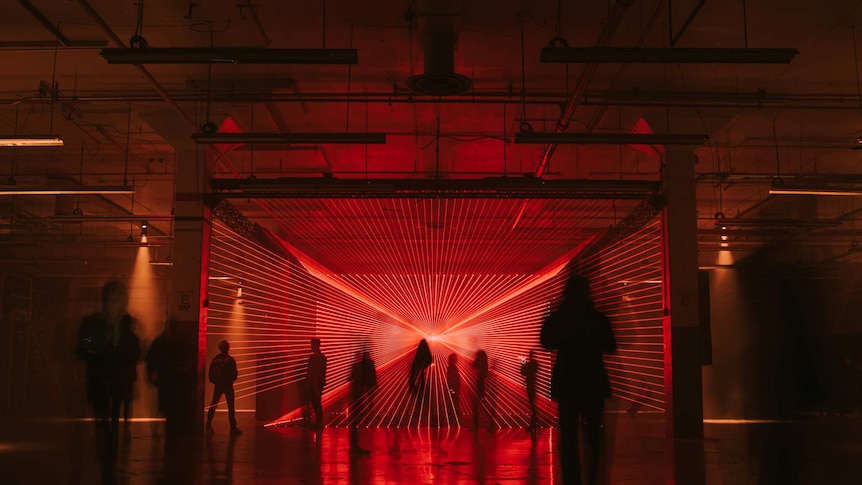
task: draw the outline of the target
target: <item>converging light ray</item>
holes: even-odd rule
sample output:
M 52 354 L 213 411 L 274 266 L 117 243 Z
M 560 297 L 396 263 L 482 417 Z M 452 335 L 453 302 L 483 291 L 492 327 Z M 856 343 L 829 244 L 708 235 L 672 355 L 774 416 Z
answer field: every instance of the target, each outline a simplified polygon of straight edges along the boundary
M 215 222 L 213 229 L 209 297 L 208 348 L 215 349 L 219 339 L 229 340 L 241 371 L 236 385 L 237 399 L 259 399 L 268 392 L 286 387 L 294 393 L 304 378 L 311 337 L 320 338 L 328 361 L 324 405 L 329 426 L 454 427 L 472 424 L 478 374 L 472 363 L 479 348 L 488 352 L 490 372 L 480 406 L 482 426 L 519 427 L 529 424 L 529 408 L 520 364 L 533 350 L 538 361 L 538 415 L 541 426 L 556 423 L 556 408 L 548 399 L 552 354 L 539 349 L 538 334 L 545 316 L 556 306 L 568 273 L 562 269 L 605 228 L 599 217 L 610 209 L 609 200 L 435 199 L 306 199 L 255 200 L 274 218 L 280 231 L 270 236 L 290 257 L 275 253 Z M 661 343 L 661 320 L 656 327 L 654 295 L 661 295 L 660 268 L 650 263 L 657 247 L 657 233 L 643 230 L 579 261 L 581 269 L 594 281 L 595 303 L 609 314 L 620 342 L 620 353 L 607 359 L 616 396 L 661 407 L 664 395 L 655 394 L 653 339 Z M 362 351 L 367 351 L 378 368 L 378 388 L 350 403 L 350 370 Z M 425 383 L 414 393 L 406 384 L 416 346 L 423 337 L 430 343 L 433 363 L 425 372 Z M 447 379 L 449 355 L 455 353 L 461 381 L 459 393 L 451 392 Z M 292 424 L 303 414 L 301 409 L 285 409 L 285 415 L 270 424 Z
M 614 395 L 641 405 L 660 410 L 664 410 L 664 369 L 662 313 L 663 309 L 663 295 L 661 263 L 661 226 L 659 220 L 654 220 L 640 230 L 580 261 L 579 270 L 590 278 L 593 297 L 597 307 L 609 316 L 618 344 L 617 353 L 606 357 L 605 362 Z

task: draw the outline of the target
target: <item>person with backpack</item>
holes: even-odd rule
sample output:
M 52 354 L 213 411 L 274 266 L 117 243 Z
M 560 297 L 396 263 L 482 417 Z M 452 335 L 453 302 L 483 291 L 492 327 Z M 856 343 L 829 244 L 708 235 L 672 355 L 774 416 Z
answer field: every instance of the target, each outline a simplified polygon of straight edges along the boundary
M 207 433 L 213 433 L 212 423 L 216 408 L 223 393 L 227 402 L 229 421 L 232 435 L 238 435 L 242 433 L 237 426 L 235 415 L 235 395 L 233 386 L 233 382 L 237 380 L 238 376 L 237 365 L 235 359 L 229 355 L 229 351 L 230 345 L 225 339 L 219 343 L 220 353 L 212 359 L 209 370 L 209 380 L 214 386 L 213 397 L 208 412 L 206 427 Z

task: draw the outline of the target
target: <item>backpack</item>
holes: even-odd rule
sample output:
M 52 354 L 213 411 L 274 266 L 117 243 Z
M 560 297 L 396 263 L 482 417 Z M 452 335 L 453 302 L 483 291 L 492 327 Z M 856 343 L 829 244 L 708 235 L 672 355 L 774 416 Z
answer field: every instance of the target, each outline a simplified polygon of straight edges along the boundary
M 214 384 L 221 384 L 224 380 L 224 375 L 225 359 L 220 356 L 214 357 L 210 365 L 209 372 L 209 381 Z

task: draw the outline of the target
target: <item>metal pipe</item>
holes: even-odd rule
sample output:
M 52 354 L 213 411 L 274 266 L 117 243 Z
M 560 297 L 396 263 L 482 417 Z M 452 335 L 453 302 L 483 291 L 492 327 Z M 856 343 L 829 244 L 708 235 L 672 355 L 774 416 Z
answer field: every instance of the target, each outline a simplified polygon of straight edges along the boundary
M 807 180 L 828 183 L 862 183 L 862 174 L 828 173 L 800 173 L 792 174 L 731 172 L 707 172 L 696 175 L 696 183 L 709 180 L 725 181 L 729 183 L 739 183 L 743 181 L 749 181 L 761 183 L 771 183 L 774 179 L 779 178 L 786 180 Z
M 106 222 L 134 222 L 145 221 L 149 222 L 168 221 L 173 221 L 175 216 L 168 214 L 164 215 L 152 214 L 149 215 L 145 214 L 129 215 L 105 216 L 77 216 L 73 215 L 69 216 L 52 216 L 45 218 L 51 222 L 64 223 Z
M 766 109 L 798 110 L 803 111 L 817 110 L 821 111 L 846 110 L 859 110 L 858 106 L 822 105 L 766 105 L 761 103 L 757 104 L 753 103 L 749 104 L 728 104 L 696 102 L 678 103 L 646 102 L 624 101 L 617 102 L 607 101 L 585 101 L 581 103 L 584 106 L 607 106 L 630 107 L 657 107 L 713 109 L 745 108 Z
M 625 106 L 713 108 L 752 108 L 765 109 L 770 108 L 793 109 L 812 109 L 833 110 L 858 109 L 859 96 L 855 94 L 805 93 L 768 93 L 761 91 L 748 93 L 730 92 L 690 92 L 668 91 L 646 91 L 635 90 L 627 91 L 588 93 L 584 95 L 583 106 Z
M 245 8 L 249 11 L 256 26 L 264 41 L 264 46 L 269 46 L 272 41 L 268 36 L 264 28 L 253 4 L 251 0 L 245 0 Z
M 634 46 L 639 47 L 643 45 L 646 39 L 648 34 L 658 20 L 667 0 L 660 0 L 656 6 L 651 17 L 643 28 L 640 36 Z M 595 113 L 591 121 L 587 124 L 586 131 L 591 132 L 596 130 L 600 126 L 611 106 L 612 105 L 605 105 Z M 615 76 L 608 87 L 608 91 L 613 90 L 618 85 L 629 65 L 628 63 L 620 66 Z
M 585 64 L 580 78 L 576 84 L 567 104 L 556 124 L 555 133 L 562 133 L 566 131 L 585 92 L 599 67 L 597 63 Z M 595 46 L 602 47 L 609 46 L 621 22 L 623 16 L 632 4 L 634 0 L 617 0 L 610 12 Z M 535 172 L 535 177 L 541 177 L 556 149 L 556 144 L 546 145 Z
M 30 13 L 30 15 L 34 18 L 64 46 L 70 44 L 71 40 L 67 37 L 39 10 L 28 0 L 18 0 L 19 4 Z
M 348 98 L 347 93 L 315 93 L 305 94 L 283 93 L 252 93 L 248 94 L 236 93 L 216 93 L 208 98 L 205 94 L 183 92 L 173 92 L 167 94 L 177 102 L 195 102 L 232 103 L 242 102 L 257 103 L 343 103 L 356 98 Z M 418 96 L 394 95 L 390 93 L 363 93 L 363 102 L 373 103 L 406 104 L 522 104 L 522 100 L 504 92 L 494 92 L 482 93 L 478 92 L 462 96 L 455 96 L 442 99 L 432 96 Z M 57 101 L 65 103 L 79 102 L 84 103 L 114 102 L 131 103 L 161 102 L 165 99 L 161 96 L 130 94 L 128 95 L 77 95 L 73 97 L 57 97 Z M 538 93 L 526 96 L 525 103 L 540 105 L 561 105 L 566 99 L 565 95 L 558 93 Z M 44 96 L 0 99 L 0 105 L 47 103 L 52 101 Z
M 56 40 L 46 40 L 44 41 L 0 41 L 0 51 L 7 52 L 26 52 L 43 51 L 52 53 L 56 50 L 61 51 L 81 51 L 96 50 L 104 48 L 107 44 L 105 41 L 71 41 L 69 45 L 64 45 L 60 42 Z
M 668 13 L 669 23 L 670 44 L 673 48 L 678 41 L 688 28 L 704 5 L 706 0 L 700 0 L 683 24 L 679 31 L 675 34 L 673 33 L 672 10 L 672 4 L 669 0 Z

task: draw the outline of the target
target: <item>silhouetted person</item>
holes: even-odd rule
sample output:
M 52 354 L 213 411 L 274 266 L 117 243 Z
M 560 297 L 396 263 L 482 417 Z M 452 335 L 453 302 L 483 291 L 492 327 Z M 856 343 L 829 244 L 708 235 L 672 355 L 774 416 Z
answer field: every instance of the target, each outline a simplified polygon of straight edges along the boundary
M 460 372 L 457 366 L 458 359 L 457 354 L 451 353 L 448 358 L 447 379 L 447 386 L 453 403 L 456 420 L 460 415 L 460 401 L 461 379 Z
M 132 331 L 133 321 L 131 316 L 127 313 L 128 293 L 124 284 L 118 280 L 112 280 L 105 284 L 102 290 L 102 311 L 85 317 L 81 324 L 76 352 L 86 365 L 86 377 L 87 397 L 93 407 L 95 417 L 103 431 L 112 435 L 117 432 L 121 402 L 131 394 L 135 367 L 140 355 L 140 345 L 138 337 Z
M 321 341 L 317 338 L 312 338 L 311 343 L 312 355 L 309 357 L 305 381 L 303 386 L 306 394 L 306 398 L 313 408 L 315 415 L 315 427 L 319 428 L 323 428 L 322 392 L 325 386 L 327 363 L 327 359 L 320 349 Z
M 124 333 L 133 337 L 134 343 L 129 344 L 137 347 L 137 357 L 134 362 L 127 362 L 125 366 L 123 380 L 129 384 L 123 389 L 125 393 L 120 403 L 123 409 L 123 418 L 126 433 L 128 437 L 133 408 L 133 402 L 136 397 L 137 367 L 137 361 L 140 357 L 141 350 L 140 347 L 140 341 L 136 334 L 136 329 L 135 327 L 137 322 L 130 318 L 127 322 L 125 321 L 121 324 L 129 326 Z
M 238 379 L 238 373 L 236 361 L 233 357 L 229 355 L 229 344 L 226 340 L 222 340 L 219 344 L 220 353 L 213 358 L 210 364 L 209 375 L 209 380 L 214 386 L 213 395 L 208 412 L 206 426 L 206 430 L 209 434 L 213 432 L 212 423 L 216 409 L 222 395 L 224 395 L 227 403 L 231 435 L 237 435 L 242 433 L 237 427 L 235 412 L 235 396 L 233 384 Z
M 97 442 L 100 448 L 104 474 L 109 474 L 115 461 L 120 408 L 124 399 L 131 394 L 133 381 L 131 377 L 140 356 L 140 345 L 138 337 L 132 332 L 132 318 L 127 312 L 129 296 L 125 286 L 120 280 L 111 280 L 102 287 L 102 311 L 85 317 L 81 323 L 76 350 L 77 355 L 85 362 L 86 388 L 87 399 L 92 404 L 97 430 Z
M 610 395 L 610 386 L 602 358 L 603 353 L 616 351 L 616 343 L 607 317 L 596 310 L 590 298 L 589 283 L 583 276 L 573 275 L 569 280 L 564 291 L 561 304 L 543 322 L 540 338 L 542 346 L 549 350 L 558 350 L 551 380 L 551 397 L 558 402 L 560 421 L 560 451 L 559 456 L 564 482 L 568 485 L 581 484 L 581 471 L 578 444 L 579 419 L 583 427 L 588 454 L 588 484 L 595 483 L 601 444 L 602 423 L 605 398 Z
M 478 429 L 479 425 L 481 408 L 485 397 L 487 380 L 489 372 L 488 357 L 486 352 L 481 349 L 477 351 L 473 364 L 472 364 L 477 373 L 477 386 L 473 412 L 474 418 L 474 428 Z
M 425 385 L 426 370 L 432 363 L 432 357 L 429 345 L 425 339 L 422 339 L 418 345 L 411 368 L 408 384 L 411 390 L 416 394 L 420 394 L 424 391 Z
M 146 374 L 149 381 L 158 391 L 158 412 L 167 419 L 169 412 L 171 397 L 172 386 L 170 385 L 173 372 L 171 372 L 169 360 L 170 356 L 169 339 L 166 331 L 160 334 L 156 339 L 154 339 L 146 356 Z
M 537 385 L 538 363 L 535 359 L 535 350 L 530 350 L 528 359 L 522 363 L 520 373 L 524 377 L 527 395 L 531 414 L 529 430 L 534 430 L 537 426 L 536 399 L 537 395 Z
M 358 434 L 358 423 L 363 419 L 372 405 L 372 393 L 376 389 L 377 381 L 375 365 L 368 351 L 359 352 L 356 362 L 352 365 L 350 377 L 350 423 L 350 452 L 356 454 L 366 454 L 370 452 L 359 446 Z

